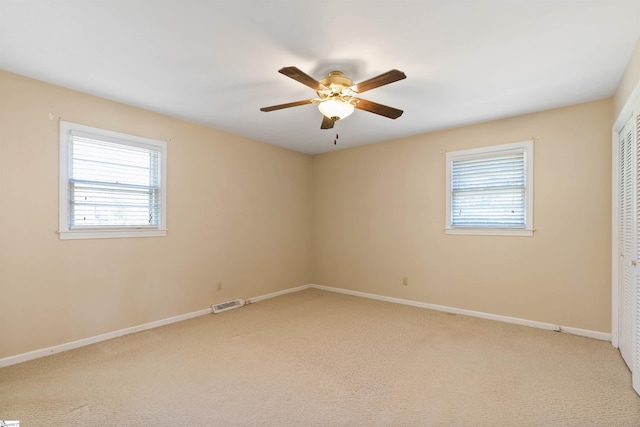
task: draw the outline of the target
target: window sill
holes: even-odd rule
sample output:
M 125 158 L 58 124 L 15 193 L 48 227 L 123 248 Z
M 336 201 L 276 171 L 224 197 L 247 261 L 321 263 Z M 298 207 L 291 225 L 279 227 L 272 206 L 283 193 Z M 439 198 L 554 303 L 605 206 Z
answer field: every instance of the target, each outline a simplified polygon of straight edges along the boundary
M 128 238 L 151 237 L 162 237 L 166 236 L 167 230 L 153 229 L 136 229 L 128 230 L 124 229 L 110 230 L 86 229 L 82 230 L 60 231 L 58 232 L 60 240 L 89 239 L 114 238 Z
M 532 237 L 535 229 L 510 229 L 488 228 L 445 228 L 445 234 L 470 235 L 485 235 L 508 236 L 525 236 Z

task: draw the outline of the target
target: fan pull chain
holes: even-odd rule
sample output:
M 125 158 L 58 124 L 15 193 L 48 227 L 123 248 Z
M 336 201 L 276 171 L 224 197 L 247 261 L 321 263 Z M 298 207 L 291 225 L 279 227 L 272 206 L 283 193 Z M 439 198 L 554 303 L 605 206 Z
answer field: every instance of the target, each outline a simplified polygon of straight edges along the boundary
M 334 140 L 334 145 L 337 145 L 337 139 L 339 139 L 339 135 L 337 133 L 336 136 Z

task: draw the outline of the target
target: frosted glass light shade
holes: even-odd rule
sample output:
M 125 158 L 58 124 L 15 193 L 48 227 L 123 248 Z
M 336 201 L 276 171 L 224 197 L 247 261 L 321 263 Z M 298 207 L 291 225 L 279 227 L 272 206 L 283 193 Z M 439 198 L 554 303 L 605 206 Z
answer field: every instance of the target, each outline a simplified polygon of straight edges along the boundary
M 339 100 L 330 99 L 322 102 L 318 105 L 320 112 L 325 116 L 329 118 L 333 118 L 338 117 L 339 119 L 343 119 L 353 113 L 355 107 L 350 103 L 345 101 Z

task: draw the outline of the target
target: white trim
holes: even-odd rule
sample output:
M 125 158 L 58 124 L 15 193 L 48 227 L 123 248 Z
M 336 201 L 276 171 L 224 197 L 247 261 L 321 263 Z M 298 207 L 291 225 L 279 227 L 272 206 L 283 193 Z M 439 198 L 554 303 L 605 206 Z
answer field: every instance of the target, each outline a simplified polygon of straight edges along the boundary
M 614 348 L 619 348 L 619 306 L 618 302 L 619 294 L 618 273 L 619 255 L 620 251 L 619 246 L 619 220 L 620 208 L 619 191 L 620 183 L 619 132 L 621 129 L 617 131 L 612 130 L 612 213 L 612 231 L 611 276 L 612 320 L 611 343 Z
M 163 237 L 167 235 L 167 230 L 157 229 L 136 229 L 114 230 L 99 230 L 93 229 L 90 230 L 58 231 L 59 239 L 62 240 L 88 239 L 105 238 L 128 238 L 151 237 Z
M 498 321 L 573 334 L 601 340 L 611 341 L 611 334 L 607 333 L 562 326 L 541 322 L 450 307 L 356 291 L 314 284 L 308 284 L 271 293 L 251 298 L 245 299 L 246 304 L 255 303 L 276 297 L 312 288 L 332 292 L 383 301 L 439 311 Z M 212 309 L 209 308 L 164 319 L 103 334 L 74 341 L 0 359 L 0 368 L 32 360 L 53 354 L 82 347 L 126 335 L 190 319 L 196 317 L 212 313 Z
M 268 299 L 276 297 L 283 295 L 300 291 L 308 289 L 314 285 L 303 285 L 297 287 L 291 288 L 255 297 L 247 299 L 246 302 L 247 304 L 259 302 Z
M 445 189 L 446 197 L 445 204 L 446 208 L 445 217 L 445 234 L 480 235 L 533 236 L 534 228 L 533 210 L 534 178 L 534 139 L 519 142 L 447 152 L 445 157 L 446 165 Z M 464 160 L 490 158 L 502 154 L 507 154 L 524 152 L 525 180 L 525 228 L 518 229 L 494 227 L 453 227 L 451 215 L 451 171 L 453 160 Z
M 36 350 L 21 354 L 0 359 L 0 368 L 24 362 L 57 353 L 78 348 L 100 342 L 130 334 L 186 320 L 203 315 L 212 313 L 212 307 L 209 308 L 148 323 L 119 330 L 62 344 Z M 247 304 L 261 301 L 286 294 L 308 289 L 311 285 L 305 285 L 284 290 L 244 300 Z
M 563 326 L 559 326 L 559 332 L 564 332 L 569 334 L 587 337 L 604 341 L 611 341 L 611 334 L 609 333 L 596 331 L 588 330 L 577 328 Z
M 618 260 L 620 252 L 618 245 L 619 221 L 619 201 L 618 197 L 620 173 L 619 164 L 619 153 L 620 133 L 627 122 L 633 114 L 633 106 L 640 103 L 640 81 L 638 81 L 634 89 L 622 108 L 612 127 L 612 238 L 611 291 L 612 298 L 611 302 L 612 306 L 612 333 L 611 343 L 615 348 L 619 348 L 619 324 L 620 320 L 618 282 Z
M 366 298 L 406 305 L 450 313 L 458 314 L 525 326 L 561 332 L 607 341 L 611 341 L 611 334 L 609 333 L 556 325 L 548 323 L 506 316 L 468 310 L 452 307 L 431 304 L 368 293 L 318 285 L 311 285 L 312 288 Z
M 143 237 L 164 237 L 167 233 L 167 142 L 88 126 L 60 120 L 59 125 L 59 232 L 59 240 L 79 239 L 116 238 Z M 70 141 L 72 134 L 78 134 L 110 141 L 117 143 L 160 151 L 161 173 L 160 197 L 161 201 L 160 212 L 160 222 L 157 227 L 121 227 L 117 228 L 101 227 L 79 227 L 69 228 L 68 188 L 69 172 L 68 153 Z
M 472 228 L 458 227 L 456 228 L 445 228 L 445 234 L 471 235 L 491 235 L 514 236 L 532 236 L 535 230 L 531 229 L 517 229 L 495 228 Z
M 138 332 L 178 322 L 211 313 L 211 308 L 209 308 L 190 313 L 176 316 L 152 322 L 115 331 L 66 343 L 45 348 L 21 354 L 0 359 L 0 368 L 50 355 L 100 342 Z

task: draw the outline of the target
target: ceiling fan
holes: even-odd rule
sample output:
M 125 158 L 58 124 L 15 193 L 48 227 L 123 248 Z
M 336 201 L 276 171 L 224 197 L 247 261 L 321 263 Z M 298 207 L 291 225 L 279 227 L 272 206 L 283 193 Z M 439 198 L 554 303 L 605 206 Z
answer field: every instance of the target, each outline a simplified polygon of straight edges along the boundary
M 323 116 L 321 129 L 332 129 L 335 122 L 348 116 L 356 109 L 363 110 L 393 119 L 400 117 L 404 111 L 356 97 L 360 94 L 369 90 L 407 78 L 403 72 L 395 69 L 356 84 L 340 71 L 332 71 L 325 77 L 318 81 L 294 66 L 281 68 L 279 72 L 315 90 L 319 97 L 310 99 L 260 108 L 260 110 L 266 112 L 314 103 L 318 103 L 318 107 Z

